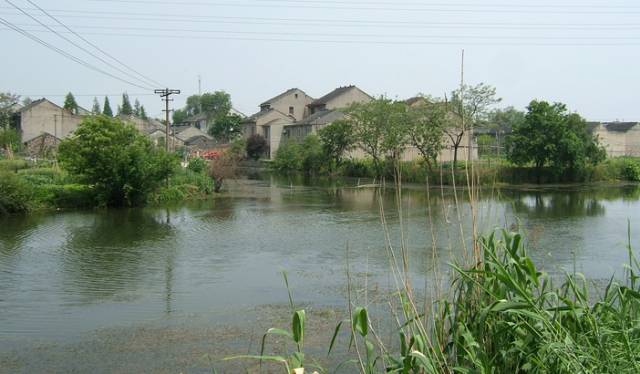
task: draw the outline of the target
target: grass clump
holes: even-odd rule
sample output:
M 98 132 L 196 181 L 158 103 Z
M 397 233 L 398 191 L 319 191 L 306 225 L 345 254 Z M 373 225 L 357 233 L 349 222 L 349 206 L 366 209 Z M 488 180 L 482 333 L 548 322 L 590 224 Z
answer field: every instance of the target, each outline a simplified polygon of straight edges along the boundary
M 32 187 L 25 181 L 12 172 L 0 171 L 0 215 L 4 215 L 14 213 L 22 213 L 27 211 L 31 208 L 33 194 L 34 194 Z

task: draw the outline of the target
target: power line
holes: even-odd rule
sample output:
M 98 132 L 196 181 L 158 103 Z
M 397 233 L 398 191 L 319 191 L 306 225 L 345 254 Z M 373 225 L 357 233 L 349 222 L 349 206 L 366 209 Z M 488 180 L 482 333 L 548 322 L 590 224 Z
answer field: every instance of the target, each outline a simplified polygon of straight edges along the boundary
M 101 12 L 56 9 L 48 11 L 58 13 L 64 17 L 75 18 L 83 18 L 113 20 L 127 20 L 201 23 L 211 23 L 205 20 L 214 20 L 218 23 L 259 24 L 290 25 L 324 26 L 328 23 L 344 27 L 364 27 L 368 26 L 377 27 L 431 27 L 448 26 L 455 27 L 466 26 L 508 28 L 547 28 L 562 29 L 566 28 L 591 29 L 595 28 L 628 29 L 640 28 L 640 24 L 636 22 L 628 23 L 617 22 L 613 23 L 580 23 L 576 24 L 566 23 L 494 22 L 429 22 L 350 19 L 325 19 L 257 17 L 233 16 L 216 16 L 197 14 L 136 13 L 132 12 L 113 12 L 109 11 Z M 0 7 L 0 9 L 14 9 L 6 7 Z M 317 23 L 320 25 L 310 25 L 310 23 Z M 13 15 L 15 13 L 1 13 Z
M 144 75 L 121 61 L 105 51 L 101 48 L 95 44 L 85 38 L 70 28 L 65 24 L 49 13 L 31 0 L 26 0 L 31 4 L 43 13 L 60 25 L 80 39 L 117 63 L 141 77 L 149 83 L 157 85 L 163 85 L 156 81 Z
M 69 53 L 57 47 L 18 27 L 0 16 L 0 22 L 11 29 L 57 53 L 85 67 L 105 75 L 122 82 L 146 90 L 148 88 L 119 77 L 101 69 Z
M 385 41 L 377 40 L 351 40 L 309 39 L 281 38 L 263 38 L 210 36 L 188 35 L 169 35 L 122 33 L 107 33 L 93 32 L 85 34 L 91 35 L 112 36 L 124 37 L 176 39 L 223 40 L 252 41 L 269 42 L 289 42 L 310 43 L 333 44 L 352 44 L 375 45 L 457 45 L 461 44 L 470 45 L 518 46 L 635 46 L 640 45 L 640 43 L 621 42 L 617 43 L 605 42 L 592 43 L 588 42 L 584 43 L 560 42 L 548 43 L 550 42 L 499 42 L 481 41 L 482 37 L 474 36 L 469 36 L 467 38 L 481 40 L 476 42 L 458 41 L 409 41 L 405 39 L 396 41 L 390 40 Z M 483 37 L 488 40 L 508 39 L 513 37 Z M 47 32 L 43 30 L 29 30 L 35 32 Z M 587 37 L 579 40 L 590 40 L 594 38 Z M 440 38 L 450 38 L 450 36 L 443 36 Z M 640 40 L 640 37 L 632 39 L 633 40 Z M 562 40 L 563 38 L 556 38 L 554 40 Z M 260 31 L 255 34 L 263 34 Z M 541 36 L 536 39 L 544 39 Z M 614 38 L 605 40 L 616 40 Z
M 418 12 L 451 13 L 505 13 L 509 14 L 516 13 L 521 13 L 528 14 L 532 13 L 541 14 L 595 14 L 599 15 L 606 14 L 616 14 L 621 15 L 640 14 L 640 11 L 630 11 L 626 9 L 608 11 L 604 9 L 592 10 L 558 9 L 543 10 L 530 8 L 506 9 L 487 9 L 491 6 L 485 6 L 476 9 L 446 8 L 443 6 L 451 6 L 446 4 L 439 4 L 440 8 L 427 8 L 387 7 L 353 6 L 353 3 L 345 2 L 333 2 L 332 5 L 313 5 L 296 3 L 282 4 L 275 3 L 271 4 L 262 3 L 258 4 L 244 3 L 218 2 L 217 3 L 197 1 L 181 1 L 179 5 L 186 6 L 234 7 L 249 8 L 281 8 L 343 10 L 370 11 Z M 148 5 L 175 5 L 175 1 L 163 0 L 87 0 L 92 2 L 107 3 L 122 3 Z M 342 4 L 346 6 L 335 6 Z
M 150 83 L 133 75 L 116 66 L 97 55 L 82 46 L 58 32 L 52 28 L 42 22 L 37 18 L 33 16 L 16 5 L 9 0 L 4 0 L 26 16 L 35 21 L 59 37 L 81 50 L 112 68 L 126 75 L 127 76 L 145 84 L 149 84 Z
M 527 40 L 544 39 L 564 39 L 591 40 L 639 40 L 640 36 L 496 36 L 488 35 L 484 36 L 478 35 L 430 35 L 408 34 L 382 34 L 360 33 L 327 33 L 299 32 L 295 35 L 305 36 L 322 37 L 352 37 L 385 38 L 417 38 L 468 39 L 501 39 L 518 40 L 523 39 Z M 223 34 L 256 35 L 290 35 L 290 32 L 252 31 L 224 30 L 215 30 L 168 28 L 119 27 L 120 30 L 148 31 L 171 32 L 187 32 L 200 33 Z M 112 30 L 114 27 L 104 26 L 76 25 L 75 28 L 100 29 L 105 29 Z M 19 24 L 21 26 L 34 27 L 39 25 L 27 24 Z M 30 30 L 33 31 L 45 31 L 43 30 Z M 157 36 L 164 36 L 164 34 L 160 34 Z

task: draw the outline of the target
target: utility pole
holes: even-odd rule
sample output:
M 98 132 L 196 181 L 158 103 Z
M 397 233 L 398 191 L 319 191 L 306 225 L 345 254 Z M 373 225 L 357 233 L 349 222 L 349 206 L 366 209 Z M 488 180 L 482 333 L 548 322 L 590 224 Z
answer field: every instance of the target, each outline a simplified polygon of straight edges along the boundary
M 200 96 L 202 95 L 201 88 L 201 75 L 198 75 L 198 95 Z
M 181 90 L 173 89 L 166 88 L 164 89 L 158 89 L 154 90 L 154 94 L 159 94 L 162 99 L 165 103 L 165 109 L 164 111 L 166 115 L 166 120 L 165 124 L 166 128 L 165 139 L 165 148 L 168 153 L 169 151 L 169 140 L 170 134 L 169 130 L 170 126 L 170 120 L 169 122 L 170 117 L 169 102 L 174 100 L 169 97 L 174 94 L 180 94 Z

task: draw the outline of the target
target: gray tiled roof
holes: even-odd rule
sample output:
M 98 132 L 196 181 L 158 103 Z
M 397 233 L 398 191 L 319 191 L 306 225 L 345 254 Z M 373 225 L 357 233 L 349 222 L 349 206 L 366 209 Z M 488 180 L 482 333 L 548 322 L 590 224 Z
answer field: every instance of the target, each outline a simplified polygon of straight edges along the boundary
M 626 132 L 628 131 L 636 125 L 639 123 L 637 122 L 610 122 L 604 124 L 607 130 L 611 131 L 622 132 Z
M 293 124 L 294 125 L 323 125 L 331 123 L 344 117 L 344 113 L 338 110 L 322 110 L 311 115 L 304 119 Z
M 260 106 L 267 105 L 279 100 L 280 99 L 297 91 L 301 91 L 302 93 L 306 95 L 307 94 L 303 91 L 297 88 L 292 88 L 260 104 Z
M 320 98 L 313 101 L 308 107 L 312 107 L 321 106 L 327 104 L 328 102 L 354 88 L 359 90 L 359 88 L 354 85 L 349 85 L 351 86 L 346 86 L 337 88 L 329 93 Z M 363 92 L 365 91 L 360 90 Z

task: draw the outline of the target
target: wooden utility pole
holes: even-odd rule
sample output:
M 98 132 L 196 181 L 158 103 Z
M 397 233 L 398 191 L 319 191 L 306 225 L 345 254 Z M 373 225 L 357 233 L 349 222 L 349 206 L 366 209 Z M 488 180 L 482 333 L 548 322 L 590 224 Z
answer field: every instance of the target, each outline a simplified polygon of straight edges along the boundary
M 170 117 L 169 102 L 174 100 L 169 97 L 174 94 L 180 94 L 181 90 L 173 89 L 166 88 L 164 89 L 157 89 L 153 92 L 156 94 L 159 94 L 163 101 L 165 101 L 165 110 L 164 110 L 166 117 L 165 124 L 166 128 L 165 137 L 165 148 L 167 152 L 169 152 L 170 122 Z

